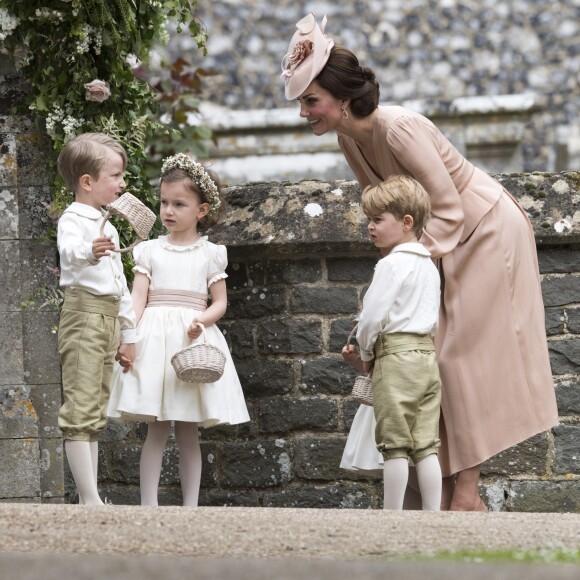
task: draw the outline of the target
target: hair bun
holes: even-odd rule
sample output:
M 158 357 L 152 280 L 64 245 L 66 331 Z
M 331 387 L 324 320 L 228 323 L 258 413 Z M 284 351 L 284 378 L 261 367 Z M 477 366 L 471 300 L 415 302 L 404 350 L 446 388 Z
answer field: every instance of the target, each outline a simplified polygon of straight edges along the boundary
M 375 74 L 371 68 L 367 67 L 361 67 L 362 74 L 365 81 L 367 81 L 374 82 L 376 78 Z

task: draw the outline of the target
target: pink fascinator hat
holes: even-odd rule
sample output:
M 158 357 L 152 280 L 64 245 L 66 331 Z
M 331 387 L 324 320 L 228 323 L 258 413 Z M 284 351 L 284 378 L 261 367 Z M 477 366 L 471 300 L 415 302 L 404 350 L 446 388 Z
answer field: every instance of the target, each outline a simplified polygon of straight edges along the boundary
M 320 26 L 316 22 L 314 14 L 310 13 L 295 24 L 297 29 L 290 42 L 287 53 L 282 60 L 282 76 L 285 81 L 285 95 L 288 100 L 293 100 L 302 94 L 322 70 L 328 60 L 331 49 L 334 45 L 334 41 L 323 34 L 327 20 L 325 15 Z

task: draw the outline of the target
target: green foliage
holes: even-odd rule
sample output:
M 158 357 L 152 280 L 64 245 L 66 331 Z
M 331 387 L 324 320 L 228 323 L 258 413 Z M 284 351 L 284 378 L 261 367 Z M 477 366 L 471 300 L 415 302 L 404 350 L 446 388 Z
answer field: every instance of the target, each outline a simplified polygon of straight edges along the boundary
M 171 96 L 163 96 L 163 86 L 152 87 L 142 73 L 146 70 L 152 48 L 169 40 L 165 25 L 171 20 L 179 33 L 186 31 L 194 38 L 199 49 L 206 55 L 207 32 L 203 24 L 197 17 L 198 2 L 192 0 L 0 0 L 0 48 L 12 56 L 23 78 L 29 82 L 31 90 L 20 111 L 29 115 L 31 110 L 44 125 L 54 144 L 52 168 L 56 168 L 56 159 L 64 144 L 74 135 L 89 131 L 105 132 L 115 138 L 126 148 L 129 160 L 126 177 L 129 190 L 151 208 L 157 210 L 155 190 L 148 177 L 146 166 L 151 154 L 155 157 L 185 149 L 183 138 L 200 142 L 192 153 L 203 153 L 205 146 L 200 141 L 210 138 L 207 129 L 184 124 L 186 112 L 197 109 L 197 101 L 191 97 L 199 92 L 199 78 L 207 72 L 186 70 L 185 63 L 176 64 L 172 85 L 181 85 L 177 100 L 173 103 L 177 88 L 173 87 Z M 57 174 L 52 211 L 58 215 L 73 199 Z M 85 86 L 95 80 L 105 81 L 111 94 L 100 100 L 89 100 Z M 132 237 L 127 223 L 117 222 L 122 243 Z M 170 123 L 160 123 L 160 114 L 169 113 Z M 149 150 L 148 143 L 156 143 L 154 150 Z
M 207 127 L 196 123 L 194 112 L 198 110 L 199 104 L 198 97 L 202 91 L 202 78 L 216 74 L 202 68 L 193 68 L 189 62 L 180 56 L 175 62 L 166 64 L 163 68 L 164 74 L 156 80 L 154 87 L 157 92 L 157 102 L 168 130 L 151 144 L 149 151 L 149 162 L 145 169 L 150 177 L 155 177 L 160 165 L 160 159 L 176 152 L 186 151 L 197 157 L 205 157 L 208 153 L 208 146 L 212 136 L 211 130 Z M 151 73 L 142 71 L 146 77 L 151 78 Z

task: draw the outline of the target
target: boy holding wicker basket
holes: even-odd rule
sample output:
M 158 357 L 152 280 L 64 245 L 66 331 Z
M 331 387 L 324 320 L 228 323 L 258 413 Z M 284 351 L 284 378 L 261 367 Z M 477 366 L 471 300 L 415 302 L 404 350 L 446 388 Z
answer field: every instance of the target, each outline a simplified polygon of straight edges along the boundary
M 375 439 L 377 449 L 384 457 L 384 509 L 402 509 L 409 475 L 409 458 L 415 463 L 423 510 L 440 510 L 441 492 L 441 472 L 437 456 L 440 403 L 440 380 L 432 338 L 437 330 L 440 295 L 440 278 L 429 252 L 417 241 L 430 213 L 430 197 L 419 183 L 407 176 L 392 176 L 383 183 L 364 189 L 361 207 L 369 219 L 368 229 L 371 240 L 383 256 L 376 266 L 372 282 L 364 297 L 362 311 L 359 317 L 357 339 L 360 349 L 350 345 L 345 346 L 342 352 L 344 359 L 372 375 L 372 396 L 376 422 Z M 348 440 L 362 440 L 351 431 Z
M 121 357 L 129 363 L 133 361 L 135 349 L 135 316 L 119 253 L 119 237 L 114 225 L 104 222 L 102 207 L 114 203 L 125 188 L 124 173 L 127 161 L 126 152 L 119 143 L 103 133 L 85 133 L 74 138 L 64 147 L 58 158 L 58 169 L 70 191 L 75 194 L 75 201 L 65 209 L 58 222 L 57 243 L 60 259 L 60 286 L 64 288 L 64 301 L 59 321 L 58 346 L 62 369 L 63 401 L 57 420 L 65 442 L 66 455 L 78 492 L 80 505 L 103 505 L 97 490 L 98 438 L 107 425 L 106 408 L 115 356 Z

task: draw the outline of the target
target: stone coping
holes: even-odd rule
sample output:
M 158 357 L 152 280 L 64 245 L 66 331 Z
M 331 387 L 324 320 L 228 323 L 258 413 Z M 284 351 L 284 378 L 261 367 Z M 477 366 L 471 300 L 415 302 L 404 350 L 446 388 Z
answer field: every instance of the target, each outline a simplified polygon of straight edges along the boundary
M 231 255 L 244 254 L 249 248 L 256 255 L 285 255 L 328 251 L 344 253 L 364 252 L 373 253 L 374 249 L 368 241 L 366 226 L 367 220 L 359 205 L 360 193 L 357 181 L 326 181 L 307 180 L 296 183 L 284 182 L 258 182 L 230 187 L 226 191 L 228 210 L 226 220 L 211 230 L 210 239 L 216 243 L 226 244 Z M 506 174 L 495 176 L 520 203 L 531 220 L 538 245 L 580 243 L 580 172 L 538 173 Z
M 529 113 L 541 105 L 542 97 L 533 92 L 492 96 L 460 97 L 448 101 L 434 102 L 426 100 L 410 100 L 399 103 L 383 102 L 379 105 L 388 105 L 399 104 L 414 111 L 429 117 L 510 114 Z M 298 106 L 275 109 L 269 109 L 231 110 L 205 101 L 201 106 L 201 117 L 195 115 L 191 120 L 192 124 L 202 123 L 208 126 L 217 133 L 238 130 L 247 130 L 303 127 L 304 123 L 298 113 Z

